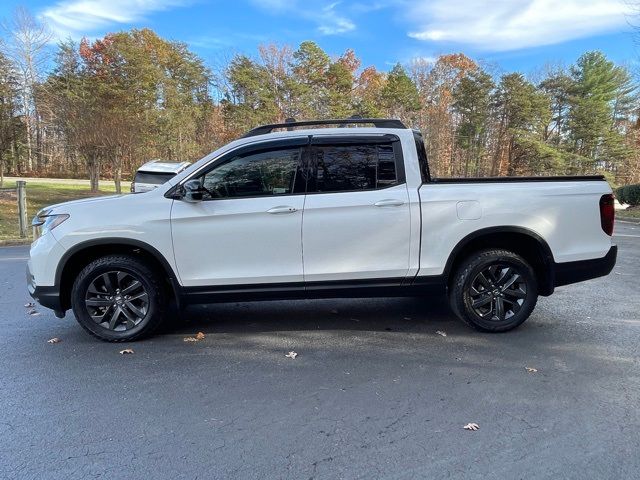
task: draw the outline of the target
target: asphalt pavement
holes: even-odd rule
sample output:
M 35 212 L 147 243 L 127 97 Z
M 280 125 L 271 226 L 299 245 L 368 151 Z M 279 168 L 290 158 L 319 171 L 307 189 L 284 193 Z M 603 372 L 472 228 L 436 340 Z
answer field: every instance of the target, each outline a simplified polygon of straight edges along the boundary
M 85 334 L 69 313 L 62 321 L 41 306 L 30 316 L 24 276 L 27 247 L 0 248 L 0 479 L 137 479 L 264 479 L 387 478 L 392 479 L 487 478 L 640 479 L 640 225 L 618 223 L 615 239 L 619 246 L 618 264 L 610 276 L 560 288 L 551 297 L 541 298 L 531 318 L 520 329 L 504 334 L 481 334 L 470 329 L 454 318 L 442 300 L 417 298 L 236 303 L 190 308 L 184 322 L 172 321 L 150 340 L 127 344 L 105 344 Z M 183 340 L 203 331 L 205 338 L 194 343 Z M 462 429 L 469 421 L 479 424 L 477 432 Z M 124 348 L 133 348 L 133 355 L 118 354 Z M 299 353 L 295 359 L 284 357 L 290 350 Z M 60 343 L 46 343 L 55 336 Z

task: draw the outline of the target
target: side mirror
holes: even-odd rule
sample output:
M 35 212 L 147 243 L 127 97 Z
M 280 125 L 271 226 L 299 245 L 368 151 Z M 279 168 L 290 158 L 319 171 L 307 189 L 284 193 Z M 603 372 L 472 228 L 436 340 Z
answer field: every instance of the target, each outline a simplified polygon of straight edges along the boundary
M 200 180 L 196 179 L 192 179 L 184 183 L 182 187 L 183 193 L 182 200 L 192 203 L 196 203 L 202 201 L 204 189 L 202 188 Z

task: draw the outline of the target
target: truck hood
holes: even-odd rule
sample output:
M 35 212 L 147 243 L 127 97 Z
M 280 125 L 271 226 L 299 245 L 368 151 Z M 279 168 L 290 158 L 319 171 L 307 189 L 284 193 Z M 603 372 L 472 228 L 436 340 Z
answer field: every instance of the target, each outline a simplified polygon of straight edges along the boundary
M 77 205 L 83 205 L 95 203 L 111 202 L 115 201 L 126 196 L 122 194 L 117 195 L 111 195 L 96 197 L 91 197 L 83 199 L 74 200 L 57 204 L 51 205 L 43 209 L 44 210 L 56 211 L 56 213 L 70 213 L 65 211 L 68 207 L 72 208 Z

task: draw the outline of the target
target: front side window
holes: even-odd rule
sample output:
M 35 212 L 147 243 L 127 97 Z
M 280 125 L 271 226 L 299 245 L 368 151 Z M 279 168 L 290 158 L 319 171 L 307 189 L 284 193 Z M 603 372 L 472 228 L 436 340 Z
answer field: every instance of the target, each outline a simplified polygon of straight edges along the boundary
M 297 147 L 286 149 L 277 149 L 250 153 L 233 157 L 204 175 L 202 183 L 205 190 L 204 199 L 230 198 L 283 195 L 304 192 L 304 182 L 301 187 L 296 187 L 302 180 L 299 169 L 301 154 L 301 149 Z
M 393 144 L 389 143 L 365 144 L 326 144 L 315 145 L 311 147 L 310 170 L 310 177 L 308 183 L 308 192 L 331 192 L 373 190 L 397 184 L 398 182 Z

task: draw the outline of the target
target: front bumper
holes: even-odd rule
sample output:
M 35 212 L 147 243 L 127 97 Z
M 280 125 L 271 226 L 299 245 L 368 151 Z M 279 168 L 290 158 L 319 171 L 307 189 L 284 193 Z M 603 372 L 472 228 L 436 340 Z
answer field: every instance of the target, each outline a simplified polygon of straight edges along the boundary
M 579 282 L 608 275 L 613 269 L 616 263 L 617 255 L 617 245 L 612 245 L 608 253 L 602 258 L 560 263 L 555 263 L 555 287 Z
M 62 307 L 59 288 L 58 286 L 36 286 L 35 279 L 31 271 L 30 264 L 28 262 L 26 272 L 28 292 L 33 299 L 41 305 L 47 308 L 54 310 L 56 316 L 60 318 L 64 317 L 65 313 Z

